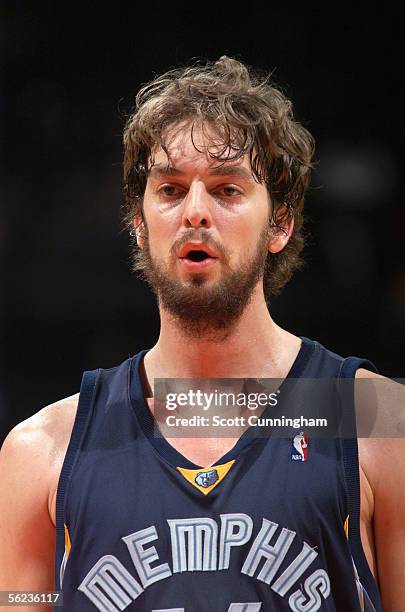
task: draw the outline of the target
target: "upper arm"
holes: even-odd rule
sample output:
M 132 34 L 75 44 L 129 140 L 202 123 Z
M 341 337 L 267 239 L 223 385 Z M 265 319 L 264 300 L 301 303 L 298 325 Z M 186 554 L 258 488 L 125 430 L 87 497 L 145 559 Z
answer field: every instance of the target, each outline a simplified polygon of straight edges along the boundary
M 0 452 L 0 590 L 54 590 L 55 531 L 50 518 L 48 506 L 50 477 L 48 436 L 40 429 L 34 429 L 28 421 L 16 426 L 7 436 Z
M 374 504 L 374 512 L 373 521 L 375 545 L 380 589 L 384 608 L 387 612 L 403 609 L 399 606 L 405 599 L 405 444 L 403 439 L 381 439 L 367 440 L 367 454 L 374 455 L 375 459 L 369 458 L 368 475 L 373 490 Z
M 388 379 L 363 370 L 360 374 L 361 378 L 372 377 L 377 381 L 374 387 L 376 422 L 374 437 L 362 441 L 363 466 L 372 490 L 374 511 L 373 520 L 375 547 L 380 589 L 384 610 L 391 611 L 400 610 L 405 597 L 405 439 L 401 437 L 393 437 L 396 429 L 396 436 L 401 432 L 395 426 L 401 413 L 405 408 L 405 390 L 403 386 Z M 382 437 L 380 431 L 387 436 Z M 381 420 L 386 421 L 378 425 Z M 387 420 L 392 422 L 387 425 Z

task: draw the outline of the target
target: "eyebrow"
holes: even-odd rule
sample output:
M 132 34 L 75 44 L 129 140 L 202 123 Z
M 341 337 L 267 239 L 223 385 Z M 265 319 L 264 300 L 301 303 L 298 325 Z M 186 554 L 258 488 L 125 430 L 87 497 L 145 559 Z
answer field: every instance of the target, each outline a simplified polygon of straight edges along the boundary
M 208 174 L 211 176 L 233 176 L 241 178 L 250 182 L 254 181 L 253 177 L 251 172 L 244 167 L 227 164 L 223 164 L 209 170 Z M 157 164 L 151 168 L 149 174 L 151 177 L 166 176 L 183 176 L 186 174 L 176 167 L 168 165 Z

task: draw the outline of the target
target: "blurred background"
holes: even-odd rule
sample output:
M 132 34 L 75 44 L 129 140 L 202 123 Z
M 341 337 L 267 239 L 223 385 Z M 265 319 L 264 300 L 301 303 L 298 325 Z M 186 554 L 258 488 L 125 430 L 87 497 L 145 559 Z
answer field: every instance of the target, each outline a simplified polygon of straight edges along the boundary
M 0 396 L 0 442 L 12 426 L 50 403 L 79 391 L 82 370 L 116 365 L 139 350 L 153 345 L 157 338 L 160 320 L 150 289 L 130 273 L 128 236 L 121 230 L 120 209 L 122 202 L 122 129 L 138 88 L 157 74 L 197 58 L 214 60 L 224 53 L 274 73 L 274 79 L 293 100 L 296 116 L 315 135 L 317 164 L 306 206 L 307 229 L 311 235 L 305 254 L 307 263 L 270 307 L 274 320 L 294 333 L 315 339 L 339 354 L 369 357 L 387 377 L 404 377 L 405 286 L 403 181 L 399 162 L 402 114 L 399 92 L 400 84 L 398 15 L 371 8 L 346 11 L 338 4 L 310 11 L 305 4 L 298 11 L 290 5 L 247 5 L 237 11 L 236 4 L 176 4 L 102 3 L 10 2 L 1 2 L 0 37 L 1 67 L 0 75 L 1 141 L 0 213 L 2 345 Z

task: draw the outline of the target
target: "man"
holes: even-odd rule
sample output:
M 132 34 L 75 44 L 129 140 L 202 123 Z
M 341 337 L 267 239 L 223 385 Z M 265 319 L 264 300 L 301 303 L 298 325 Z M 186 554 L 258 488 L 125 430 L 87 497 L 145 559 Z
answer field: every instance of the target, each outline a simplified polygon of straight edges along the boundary
M 273 610 L 382 610 L 402 610 L 405 598 L 404 451 L 402 441 L 363 439 L 357 448 L 356 440 L 314 439 L 299 431 L 287 439 L 254 436 L 226 437 L 155 437 L 157 411 L 153 394 L 154 379 L 219 379 L 376 378 L 372 364 L 358 358 L 342 358 L 313 341 L 289 333 L 273 322 L 265 301 L 282 288 L 300 264 L 302 210 L 309 179 L 314 140 L 293 118 L 290 104 L 282 93 L 238 62 L 223 56 L 217 63 L 167 73 L 140 90 L 135 111 L 126 125 L 124 170 L 127 207 L 126 222 L 134 238 L 134 269 L 141 271 L 157 296 L 161 320 L 160 336 L 154 348 L 139 353 L 118 367 L 86 374 L 79 394 L 52 404 L 12 430 L 3 445 L 0 465 L 1 501 L 0 590 L 62 590 L 67 610 L 219 611 L 250 612 Z

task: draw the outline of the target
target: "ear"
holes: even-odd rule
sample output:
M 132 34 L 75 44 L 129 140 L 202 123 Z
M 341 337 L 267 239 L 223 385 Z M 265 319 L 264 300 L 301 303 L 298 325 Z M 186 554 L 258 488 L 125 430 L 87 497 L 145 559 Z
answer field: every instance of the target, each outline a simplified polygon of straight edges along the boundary
M 143 219 L 141 214 L 137 213 L 134 217 L 133 222 L 134 231 L 136 236 L 136 240 L 137 244 L 140 249 L 143 249 L 145 241 L 144 236 L 145 227 Z
M 277 223 L 278 227 L 272 227 L 271 236 L 268 245 L 269 252 L 276 253 L 282 251 L 288 242 L 292 234 L 294 227 L 294 218 L 293 209 L 289 209 L 285 204 L 281 204 L 277 209 L 276 215 L 276 220 L 280 218 L 280 223 Z M 289 215 L 285 219 L 281 221 L 282 217 L 283 219 L 289 211 Z

